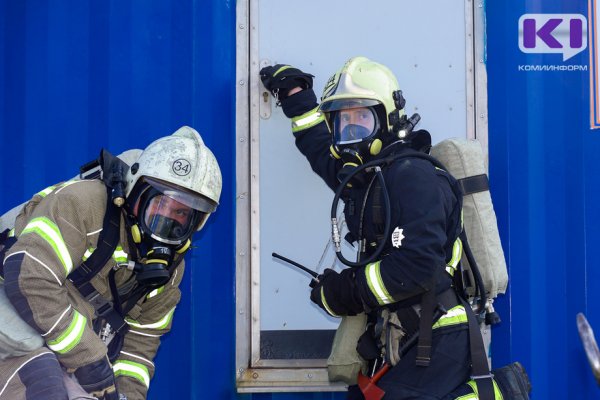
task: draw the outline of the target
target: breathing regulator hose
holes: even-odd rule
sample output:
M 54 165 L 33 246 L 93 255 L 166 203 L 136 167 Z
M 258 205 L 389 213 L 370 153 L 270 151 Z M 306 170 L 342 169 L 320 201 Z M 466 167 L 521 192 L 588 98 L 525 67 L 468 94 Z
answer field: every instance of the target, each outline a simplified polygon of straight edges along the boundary
M 389 197 L 381 169 L 381 165 L 393 161 L 393 158 L 387 158 L 370 161 L 357 167 L 341 181 L 336 190 L 331 209 L 332 239 L 334 244 L 336 255 L 341 262 L 346 265 L 352 267 L 359 267 L 364 266 L 377 260 L 382 252 L 385 245 L 385 238 L 389 237 L 391 222 L 391 209 Z M 355 175 L 368 168 L 373 168 L 380 185 L 383 192 L 385 215 L 385 225 L 383 238 L 372 255 L 365 259 L 360 261 L 354 262 L 348 260 L 343 256 L 341 248 L 341 237 L 337 222 L 337 210 L 340 198 L 343 191 L 346 186 Z

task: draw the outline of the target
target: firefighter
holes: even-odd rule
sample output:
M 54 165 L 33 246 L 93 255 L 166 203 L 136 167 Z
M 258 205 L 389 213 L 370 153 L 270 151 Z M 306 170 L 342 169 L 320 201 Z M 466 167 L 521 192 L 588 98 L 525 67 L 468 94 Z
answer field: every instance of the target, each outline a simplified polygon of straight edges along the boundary
M 306 157 L 312 168 L 344 202 L 344 214 L 351 241 L 359 244 L 359 261 L 351 262 L 338 255 L 350 267 L 341 271 L 325 270 L 311 290 L 311 300 L 332 316 L 350 316 L 366 312 L 369 319 L 366 332 L 359 341 L 358 352 L 370 362 L 369 369 L 376 372 L 382 365 L 393 365 L 377 383 L 388 399 L 452 399 L 460 396 L 449 393 L 461 386 L 460 394 L 473 393 L 472 386 L 466 384 L 471 374 L 471 364 L 467 310 L 456 295 L 452 275 L 458 264 L 461 252 L 461 222 L 462 196 L 453 177 L 439 167 L 422 152 L 430 147 L 431 139 L 427 132 L 413 130 L 418 118 L 404 115 L 404 101 L 396 78 L 387 67 L 363 57 L 349 59 L 327 82 L 319 105 L 312 87 L 313 76 L 288 65 L 280 64 L 263 68 L 260 72 L 263 84 L 276 98 L 286 116 L 290 118 L 297 148 Z M 510 375 L 509 384 L 502 378 L 493 386 L 504 385 L 504 398 L 527 399 L 528 383 L 515 364 L 500 373 Z M 400 320 L 401 332 L 382 340 L 380 327 L 397 327 L 390 315 L 395 315 Z M 348 399 L 363 399 L 363 392 L 355 385 L 349 388 Z M 399 351 L 418 332 L 418 344 Z M 367 164 L 374 164 L 378 168 L 360 169 Z
M 63 381 L 55 377 L 57 365 L 73 376 L 86 392 L 101 399 L 145 399 L 155 368 L 153 361 L 162 335 L 170 330 L 173 314 L 181 296 L 179 287 L 184 273 L 184 255 L 190 246 L 192 234 L 201 229 L 217 207 L 221 190 L 221 174 L 215 158 L 194 128 L 182 127 L 174 133 L 151 143 L 130 167 L 118 163 L 104 172 L 105 178 L 71 181 L 51 187 L 34 196 L 17 218 L 14 232 L 16 240 L 6 252 L 2 271 L 7 295 L 20 317 L 41 334 L 46 346 L 27 354 L 0 362 L 0 399 L 67 399 Z M 92 275 L 88 274 L 95 254 L 105 252 L 109 250 L 107 258 Z M 113 200 L 118 204 L 125 200 L 121 208 L 107 206 Z M 39 379 L 52 370 L 51 379 Z M 113 241 L 112 248 L 105 243 Z

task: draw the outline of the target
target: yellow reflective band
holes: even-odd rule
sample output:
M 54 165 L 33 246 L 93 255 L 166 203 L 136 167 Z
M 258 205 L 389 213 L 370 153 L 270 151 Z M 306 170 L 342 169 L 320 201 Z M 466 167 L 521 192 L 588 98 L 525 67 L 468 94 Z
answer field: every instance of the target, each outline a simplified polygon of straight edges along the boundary
M 371 291 L 374 295 L 380 305 L 390 304 L 394 301 L 392 297 L 386 289 L 381 276 L 380 269 L 380 261 L 375 262 L 367 265 L 365 269 L 366 280 Z
M 165 288 L 163 285 L 162 287 L 160 287 L 151 291 L 147 296 L 148 300 L 149 299 L 163 292 Z
M 115 377 L 122 376 L 127 376 L 132 377 L 140 381 L 149 389 L 150 375 L 148 369 L 145 365 L 138 363 L 126 360 L 117 360 L 113 366 L 113 369 Z
M 83 335 L 87 319 L 74 309 L 73 319 L 67 329 L 57 338 L 47 342 L 49 348 L 55 352 L 61 354 L 65 354 L 74 348 L 80 341 Z
M 15 229 L 13 228 L 9 231 L 8 236 L 9 237 L 14 237 L 15 235 Z
M 452 276 L 453 276 L 455 271 L 462 256 L 462 241 L 458 237 L 454 243 L 452 253 L 452 257 L 446 266 L 446 271 Z
M 47 241 L 49 245 L 53 248 L 59 259 L 63 265 L 66 275 L 70 273 L 73 268 L 73 264 L 67 248 L 59 229 L 55 223 L 46 217 L 38 217 L 29 222 L 21 234 L 21 236 L 28 233 L 35 233 Z
M 322 303 L 326 310 L 329 314 L 335 317 L 338 317 L 338 315 L 334 313 L 330 307 L 329 306 L 327 302 L 324 294 L 323 287 L 321 287 L 321 299 Z
M 126 319 L 126 322 L 130 325 L 138 328 L 147 329 L 162 329 L 166 328 L 169 324 L 172 318 L 175 308 L 174 308 L 166 314 L 162 319 L 154 323 L 148 324 L 140 324 L 134 320 Z
M 478 395 L 478 391 L 476 382 L 473 380 L 471 380 L 466 383 L 470 386 L 474 393 L 473 394 L 469 394 L 458 398 L 455 400 L 466 400 L 475 399 L 475 400 L 479 399 Z M 495 400 L 504 400 L 502 393 L 499 388 L 495 380 L 492 380 L 494 389 L 494 394 Z M 474 397 L 466 397 L 468 396 L 476 396 Z
M 462 305 L 457 305 L 449 310 L 446 314 L 442 315 L 438 321 L 434 324 L 433 324 L 432 328 L 435 329 L 447 326 L 457 325 L 463 323 L 468 323 L 466 311 Z
M 40 197 L 45 197 L 53 191 L 53 190 L 57 187 L 53 185 L 54 186 L 49 186 L 49 187 L 37 193 L 37 195 L 42 196 Z
M 95 249 L 94 248 L 91 248 L 87 249 L 82 257 L 82 261 L 85 261 L 91 256 Z
M 273 78 L 274 77 L 281 72 L 287 69 L 291 68 L 291 66 L 289 65 L 285 65 L 281 67 L 273 74 Z
M 324 114 L 318 111 L 318 107 L 315 108 L 302 115 L 295 117 L 291 119 L 292 125 L 292 132 L 296 132 L 307 129 L 325 121 L 325 117 Z
M 113 254 L 112 257 L 116 263 L 126 263 L 128 260 L 128 255 L 123 249 L 120 245 L 116 247 L 116 249 Z

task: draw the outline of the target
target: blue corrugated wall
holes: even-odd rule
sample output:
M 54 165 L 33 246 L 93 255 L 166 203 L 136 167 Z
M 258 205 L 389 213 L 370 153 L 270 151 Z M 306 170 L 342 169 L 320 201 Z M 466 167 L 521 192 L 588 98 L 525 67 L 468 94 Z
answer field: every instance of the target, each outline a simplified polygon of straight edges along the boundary
M 514 2 L 487 0 L 487 53 L 489 110 L 490 172 L 492 192 L 511 279 L 509 293 L 496 303 L 504 321 L 494 332 L 493 352 L 494 364 L 499 365 L 514 360 L 521 360 L 529 372 L 534 386 L 532 399 L 585 399 L 600 398 L 600 393 L 586 360 L 576 327 L 576 313 L 585 312 L 591 324 L 600 330 L 600 310 L 597 306 L 600 295 L 600 262 L 598 255 L 600 240 L 600 210 L 598 206 L 600 166 L 600 132 L 589 130 L 589 76 L 587 71 L 526 71 L 523 65 L 589 65 L 589 49 L 564 62 L 560 54 L 525 54 L 518 49 L 518 21 L 522 14 L 588 14 L 588 1 L 566 1 L 554 0 Z
M 5 210 L 27 199 L 35 192 L 51 184 L 75 176 L 80 165 L 98 156 L 102 146 L 115 153 L 131 148 L 143 148 L 153 140 L 171 133 L 182 125 L 190 125 L 199 131 L 220 162 L 224 184 L 221 204 L 195 242 L 182 290 L 185 294 L 175 315 L 174 331 L 164 339 L 157 358 L 158 373 L 151 386 L 150 399 L 236 399 L 234 381 L 234 333 L 235 153 L 235 2 L 190 0 L 164 1 L 80 1 L 1 0 L 0 5 L 0 210 Z
M 175 316 L 174 331 L 165 338 L 157 357 L 158 373 L 153 381 L 149 398 L 286 400 L 297 399 L 342 399 L 343 394 L 272 394 L 236 395 L 234 382 L 235 126 L 235 2 L 223 0 L 137 1 L 70 1 L 0 0 L 0 211 L 13 207 L 43 187 L 74 175 L 81 164 L 97 156 L 102 146 L 114 152 L 145 145 L 185 124 L 197 128 L 219 160 L 225 182 L 220 207 L 196 242 L 182 288 L 185 294 Z M 511 278 L 509 293 L 496 302 L 504 322 L 494 330 L 493 358 L 496 366 L 515 360 L 523 361 L 534 383 L 533 399 L 594 398 L 600 395 L 587 364 L 575 327 L 575 313 L 584 310 L 593 326 L 599 327 L 600 267 L 596 258 L 600 234 L 600 209 L 597 205 L 600 146 L 600 133 L 589 130 L 589 79 L 586 72 L 527 72 L 518 70 L 518 64 L 564 64 L 558 55 L 525 55 L 518 48 L 518 19 L 524 13 L 587 13 L 587 2 L 554 0 L 517 2 L 487 1 L 490 167 L 492 191 Z M 588 65 L 587 50 L 564 63 Z

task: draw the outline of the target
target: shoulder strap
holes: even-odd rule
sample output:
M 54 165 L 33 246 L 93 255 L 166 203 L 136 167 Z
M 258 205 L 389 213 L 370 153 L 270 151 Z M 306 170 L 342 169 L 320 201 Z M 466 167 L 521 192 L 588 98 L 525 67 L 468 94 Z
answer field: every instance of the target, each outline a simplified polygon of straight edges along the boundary
M 106 264 L 112 256 L 118 244 L 120 237 L 120 209 L 112 203 L 110 199 L 111 189 L 107 187 L 107 207 L 104 218 L 102 231 L 100 233 L 97 247 L 89 258 L 83 262 L 69 274 L 68 278 L 76 287 L 85 298 L 87 296 L 95 290 L 89 282 Z
M 104 218 L 102 231 L 100 232 L 97 247 L 89 258 L 84 261 L 69 274 L 68 278 L 75 286 L 84 298 L 86 298 L 94 308 L 98 317 L 106 319 L 113 329 L 118 333 L 128 328 L 121 311 L 118 294 L 111 285 L 111 292 L 113 295 L 114 303 L 106 299 L 97 292 L 91 283 L 91 281 L 110 260 L 119 242 L 120 236 L 120 208 L 113 204 L 111 200 L 111 188 L 107 186 L 107 206 Z
M 472 372 L 471 379 L 475 380 L 478 390 L 478 398 L 482 400 L 494 400 L 495 398 L 493 383 L 493 376 L 490 372 L 484 344 L 476 317 L 472 311 L 468 302 L 461 298 L 462 305 L 466 310 L 469 328 L 469 336 Z

